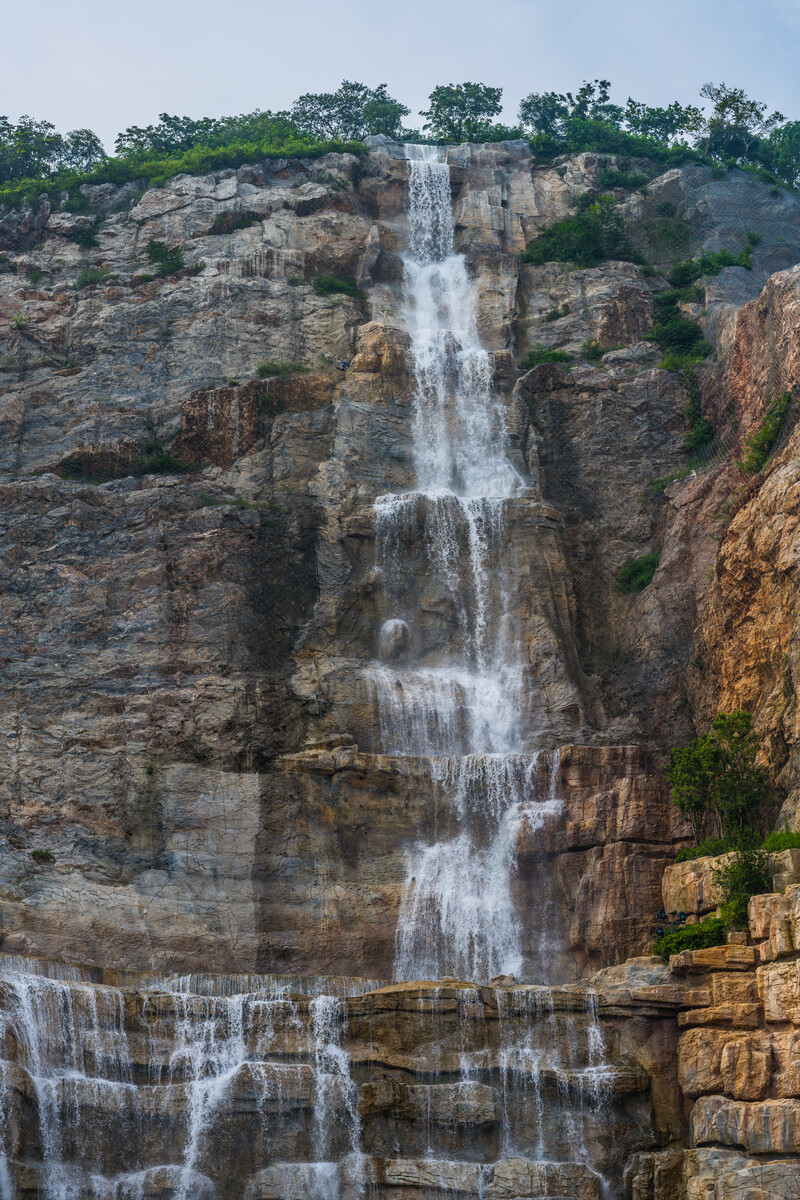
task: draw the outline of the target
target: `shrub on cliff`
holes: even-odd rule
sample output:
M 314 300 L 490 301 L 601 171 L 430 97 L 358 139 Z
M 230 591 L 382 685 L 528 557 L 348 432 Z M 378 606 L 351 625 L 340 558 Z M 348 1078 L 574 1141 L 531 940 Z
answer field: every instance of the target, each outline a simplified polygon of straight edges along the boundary
M 322 296 L 341 294 L 357 299 L 362 299 L 365 295 L 357 286 L 355 280 L 334 275 L 317 273 L 313 278 L 312 283 L 315 294 Z
M 621 592 L 630 594 L 639 592 L 649 585 L 659 564 L 659 553 L 652 553 L 636 558 L 627 560 L 618 573 L 617 586 Z
M 709 733 L 696 738 L 686 747 L 673 747 L 669 753 L 666 777 L 671 789 L 672 799 L 682 816 L 690 822 L 697 841 L 706 829 L 717 838 L 724 838 L 734 845 L 748 837 L 748 831 L 761 826 L 772 801 L 767 770 L 757 763 L 758 743 L 749 712 L 738 710 L 730 714 L 718 713 Z
M 309 369 L 302 364 L 286 361 L 265 359 L 257 364 L 256 371 L 259 378 L 264 379 L 278 377 L 284 377 L 300 373 L 306 373 Z
M 534 345 L 526 354 L 520 362 L 520 369 L 527 371 L 543 363 L 562 364 L 567 364 L 571 362 L 571 356 L 562 349 L 548 349 L 541 345 Z
M 736 929 L 746 929 L 748 925 L 748 904 L 751 896 L 770 892 L 772 887 L 772 873 L 769 863 L 769 855 L 764 849 L 745 844 L 725 863 L 713 869 L 713 877 L 723 893 L 719 911 L 727 926 Z
M 724 919 L 710 917 L 691 925 L 686 925 L 674 932 L 663 935 L 652 944 L 652 954 L 661 956 L 666 960 L 672 955 L 680 953 L 685 950 L 693 950 L 725 944 L 728 926 Z
M 779 438 L 788 417 L 792 401 L 790 393 L 784 393 L 771 402 L 758 429 L 745 439 L 743 459 L 736 463 L 744 473 L 756 475 L 761 471 L 769 459 Z
M 638 262 L 642 258 L 631 246 L 625 225 L 612 197 L 602 194 L 593 202 L 590 197 L 580 201 L 576 214 L 553 224 L 535 239 L 520 256 L 522 262 L 540 264 L 553 261 L 570 262 L 581 268 L 588 268 L 608 259 Z

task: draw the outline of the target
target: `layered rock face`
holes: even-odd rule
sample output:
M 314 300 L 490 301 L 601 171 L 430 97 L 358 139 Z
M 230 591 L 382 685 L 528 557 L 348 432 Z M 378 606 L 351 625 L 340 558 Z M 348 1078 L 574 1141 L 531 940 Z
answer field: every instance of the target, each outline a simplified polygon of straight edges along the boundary
M 318 969 L 344 951 L 351 970 L 390 974 L 399 892 L 412 825 L 395 822 L 378 867 L 361 849 L 372 815 L 353 809 L 347 772 L 317 773 L 313 751 L 301 792 L 345 786 L 351 811 L 325 804 L 307 847 L 328 846 L 324 879 L 281 894 L 282 880 L 303 875 L 282 822 L 297 806 L 300 750 L 303 742 L 347 733 L 370 756 L 382 749 L 375 698 L 364 686 L 364 664 L 374 660 L 385 601 L 375 576 L 375 496 L 411 486 L 412 377 L 399 256 L 408 242 L 408 164 L 390 144 L 375 144 L 357 188 L 350 185 L 353 158 L 281 163 L 174 181 L 138 196 L 131 187 L 96 189 L 90 196 L 94 217 L 49 212 L 5 218 L 1 234 L 19 269 L 1 277 L 3 332 L 5 643 L 3 949 L 85 956 L 88 944 L 98 966 Z M 524 500 L 510 502 L 506 538 L 515 616 L 533 674 L 526 693 L 528 746 L 607 742 L 663 744 L 688 727 L 676 667 L 690 655 L 692 616 L 713 544 L 685 504 L 686 484 L 665 512 L 641 499 L 646 482 L 679 467 L 685 396 L 676 377 L 660 369 L 646 334 L 655 282 L 625 263 L 577 272 L 556 266 L 520 268 L 516 252 L 598 178 L 598 160 L 582 155 L 560 166 L 537 166 L 522 144 L 448 150 L 456 238 L 475 280 L 478 328 L 506 414 L 511 460 L 531 484 Z M 563 885 L 552 918 L 574 963 L 600 965 L 646 944 L 659 862 L 670 836 L 664 798 L 639 759 L 648 815 L 632 839 L 594 821 L 548 834 Z M 651 184 L 653 203 L 672 203 L 694 247 L 730 237 L 730 207 L 751 185 L 686 168 Z M 800 241 L 796 204 L 756 188 L 751 226 L 763 234 L 754 272 L 728 271 L 741 292 Z M 577 345 L 593 337 L 630 343 L 593 366 L 567 373 L 542 366 L 520 378 L 508 351 L 538 342 Z M 423 608 L 427 654 L 454 630 L 446 596 L 431 594 L 429 564 L 411 537 L 402 551 Z M 631 602 L 613 586 L 619 565 L 662 539 L 662 567 L 648 592 Z M 182 245 L 187 271 L 141 283 L 152 238 Z M 596 896 L 610 885 L 616 934 L 603 938 L 596 916 L 572 914 L 574 896 Z M 317 271 L 353 274 L 368 297 L 319 296 L 306 282 Z M 358 770 L 380 778 L 375 801 L 409 786 L 377 756 Z M 125 476 L 166 450 L 200 471 Z M 261 358 L 304 364 L 308 373 L 249 383 Z M 89 264 L 115 273 L 107 283 L 73 290 L 78 269 Z M 19 287 L 28 266 L 43 269 L 51 290 Z M 83 250 L 72 238 L 89 225 L 99 247 Z M 514 886 L 535 891 L 535 877 L 524 868 Z M 31 862 L 33 848 L 51 852 L 56 861 Z M 569 315 L 544 322 L 552 307 L 565 304 Z M 630 214 L 647 237 L 647 212 Z M 593 778 L 611 781 L 607 761 Z
M 519 250 L 597 182 L 602 163 L 591 154 L 540 166 L 523 143 L 451 148 L 411 163 L 402 148 L 378 138 L 363 163 L 349 156 L 256 165 L 138 193 L 132 186 L 89 189 L 90 216 L 41 209 L 0 219 L 0 246 L 17 268 L 0 275 L 0 536 L 4 557 L 0 951 L 83 964 L 74 975 L 19 960 L 3 972 L 5 1162 L 0 1191 L 98 1198 L 270 1197 L 582 1196 L 658 1197 L 792 1195 L 796 1150 L 791 1034 L 753 992 L 754 948 L 734 946 L 666 968 L 649 960 L 614 966 L 649 947 L 675 842 L 688 835 L 672 816 L 656 755 L 692 728 L 690 708 L 754 706 L 789 786 L 794 779 L 792 442 L 745 497 L 717 549 L 715 519 L 738 478 L 732 458 L 651 498 L 647 483 L 680 471 L 688 394 L 647 337 L 661 280 L 625 262 L 582 271 L 519 264 Z M 741 212 L 755 235 L 754 270 L 728 269 L 707 287 L 702 323 L 720 353 L 704 402 L 735 442 L 757 427 L 774 391 L 794 385 L 800 204 L 747 179 L 690 166 L 654 178 L 643 197 L 619 194 L 635 241 L 659 261 L 742 242 Z M 533 345 L 579 347 L 596 339 L 601 356 L 520 372 L 515 363 Z M 630 599 L 615 584 L 624 561 L 657 549 L 662 557 L 651 588 Z M 185 266 L 168 278 L 148 278 L 150 240 L 181 246 Z M 775 950 L 795 966 L 790 916 L 775 901 Z M 455 971 L 476 982 L 377 986 L 379 980 L 435 978 Z M 359 289 L 325 295 L 317 273 L 352 277 Z M 434 396 L 439 424 L 424 426 L 421 400 Z M 28 269 L 43 270 L 45 286 L 20 286 Z M 590 987 L 564 986 L 604 967 Z M 108 274 L 88 287 L 81 267 Z

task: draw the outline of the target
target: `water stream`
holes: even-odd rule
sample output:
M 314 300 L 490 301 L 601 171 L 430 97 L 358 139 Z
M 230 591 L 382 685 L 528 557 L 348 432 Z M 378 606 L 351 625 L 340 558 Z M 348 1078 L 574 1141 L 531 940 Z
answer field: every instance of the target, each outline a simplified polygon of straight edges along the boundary
M 507 506 L 527 487 L 509 459 L 502 407 L 492 388 L 492 361 L 478 338 L 475 289 L 463 256 L 455 252 L 449 168 L 439 147 L 409 147 L 409 237 L 405 260 L 405 318 L 410 333 L 415 392 L 412 436 L 415 484 L 411 492 L 379 496 L 376 501 L 377 559 L 390 610 L 380 645 L 395 646 L 398 625 L 405 631 L 400 652 L 372 669 L 384 753 L 428 756 L 438 809 L 451 814 L 436 841 L 421 841 L 409 852 L 406 887 L 397 929 L 395 975 L 400 980 L 452 976 L 486 981 L 499 974 L 519 974 L 524 968 L 520 926 L 512 894 L 516 842 L 524 823 L 535 829 L 558 817 L 557 756 L 551 754 L 551 768 L 522 752 L 524 732 L 519 723 L 525 682 L 520 641 L 509 601 Z M 443 598 L 451 614 L 446 645 L 425 652 L 422 608 L 408 583 L 408 546 L 424 549 L 427 593 Z

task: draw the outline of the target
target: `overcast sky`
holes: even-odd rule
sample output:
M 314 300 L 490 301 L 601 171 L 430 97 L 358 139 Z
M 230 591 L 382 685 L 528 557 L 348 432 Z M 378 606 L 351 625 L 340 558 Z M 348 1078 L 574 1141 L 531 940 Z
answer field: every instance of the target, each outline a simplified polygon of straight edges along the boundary
M 300 0 L 142 0 L 125 4 L 93 0 L 40 0 L 34 5 L 3 5 L 3 61 L 0 70 L 0 112 L 15 121 L 23 113 L 52 121 L 61 131 L 89 126 L 112 148 L 115 134 L 127 125 L 151 123 L 161 110 L 196 117 L 287 107 L 302 92 L 334 90 L 344 77 L 375 85 L 381 82 L 416 115 L 435 84 L 473 80 L 503 87 L 507 121 L 513 121 L 519 99 L 532 91 L 575 89 L 586 78 L 604 77 L 612 80 L 614 100 L 624 102 L 628 95 L 657 104 L 697 101 L 697 88 L 708 79 L 737 85 L 793 118 L 799 118 L 800 0 L 571 0 Z

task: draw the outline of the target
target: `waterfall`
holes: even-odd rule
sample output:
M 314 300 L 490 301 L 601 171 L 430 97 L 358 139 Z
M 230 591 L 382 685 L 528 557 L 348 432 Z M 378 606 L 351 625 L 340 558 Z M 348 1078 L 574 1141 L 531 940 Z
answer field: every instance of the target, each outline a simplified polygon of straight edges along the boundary
M 410 334 L 414 384 L 412 437 L 415 487 L 408 493 L 380 495 L 375 504 L 377 559 L 390 614 L 380 633 L 381 659 L 368 673 L 378 707 L 383 752 L 395 755 L 420 755 L 429 758 L 437 799 L 452 816 L 440 840 L 419 843 L 410 850 L 396 939 L 395 977 L 400 980 L 455 975 L 483 980 L 522 970 L 521 931 L 512 896 L 516 838 L 524 821 L 539 827 L 558 812 L 558 800 L 549 784 L 542 784 L 539 759 L 522 755 L 521 702 L 525 685 L 521 651 L 509 596 L 506 529 L 509 505 L 527 486 L 509 459 L 502 407 L 493 391 L 491 358 L 478 338 L 475 290 L 462 255 L 455 252 L 449 168 L 438 147 L 409 147 L 409 240 L 404 262 L 405 318 Z M 420 609 L 408 576 L 411 553 L 422 555 L 427 587 L 450 612 L 445 645 L 425 646 Z

